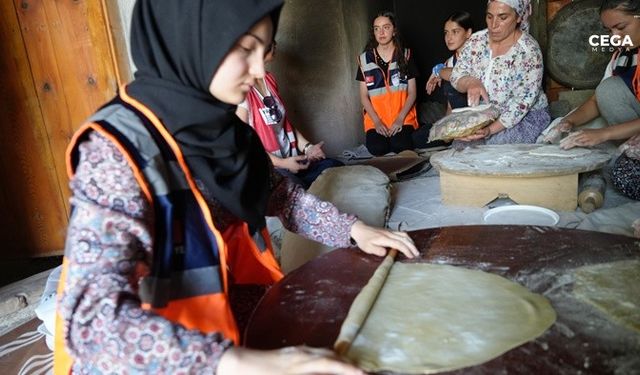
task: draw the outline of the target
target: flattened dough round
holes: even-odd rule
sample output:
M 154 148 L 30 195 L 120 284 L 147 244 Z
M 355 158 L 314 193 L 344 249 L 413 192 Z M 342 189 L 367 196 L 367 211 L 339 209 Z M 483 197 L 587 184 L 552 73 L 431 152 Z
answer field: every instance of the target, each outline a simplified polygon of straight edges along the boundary
M 628 260 L 581 267 L 576 269 L 573 292 L 580 299 L 597 307 L 610 319 L 636 332 L 640 332 L 640 260 Z
M 395 263 L 364 325 L 345 356 L 363 369 L 372 372 L 387 370 L 402 373 L 426 374 L 452 370 L 483 363 L 519 345 L 535 338 L 547 330 L 555 320 L 556 314 L 546 298 L 534 293 L 518 284 L 496 275 L 480 271 L 451 266 L 420 263 Z
M 584 156 L 593 152 L 589 149 L 585 148 L 573 148 L 566 150 L 562 149 L 557 145 L 546 145 L 548 146 L 543 146 L 529 152 L 530 155 L 556 157 L 572 158 Z

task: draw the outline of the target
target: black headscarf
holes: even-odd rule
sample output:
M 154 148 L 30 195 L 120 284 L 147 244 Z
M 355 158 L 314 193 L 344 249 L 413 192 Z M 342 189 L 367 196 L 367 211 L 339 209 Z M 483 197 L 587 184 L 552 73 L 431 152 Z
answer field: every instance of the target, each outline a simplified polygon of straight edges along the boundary
M 275 29 L 283 0 L 138 0 L 134 8 L 131 26 L 131 51 L 136 68 L 135 80 L 126 87 L 127 93 L 151 109 L 177 141 L 189 167 L 198 181 L 222 204 L 236 216 L 248 223 L 252 231 L 263 228 L 269 190 L 269 162 L 260 140 L 252 128 L 240 121 L 235 114 L 236 106 L 223 103 L 210 94 L 209 87 L 214 74 L 231 48 L 253 25 L 267 15 L 272 17 Z

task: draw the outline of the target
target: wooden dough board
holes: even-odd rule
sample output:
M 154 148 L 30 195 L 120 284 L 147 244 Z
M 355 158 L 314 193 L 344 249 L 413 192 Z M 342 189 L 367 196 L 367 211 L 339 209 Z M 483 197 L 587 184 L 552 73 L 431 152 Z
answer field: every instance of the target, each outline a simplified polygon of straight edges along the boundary
M 540 148 L 548 150 L 551 146 L 538 144 L 515 144 L 513 145 L 487 145 L 467 148 L 460 151 L 450 149 L 431 155 L 430 163 L 440 171 L 440 182 L 443 204 L 481 207 L 499 197 L 508 197 L 517 203 L 540 206 L 559 211 L 573 211 L 577 208 L 578 174 L 602 168 L 612 157 L 608 152 L 598 149 L 583 149 L 574 156 L 558 156 L 563 153 L 560 149 L 558 155 L 541 155 Z
M 558 315 L 558 320 L 545 335 L 484 364 L 446 374 L 474 374 L 478 375 L 509 374 L 599 374 L 629 373 L 638 368 L 640 353 L 640 341 L 637 333 L 612 322 L 589 304 L 580 302 L 573 294 L 573 271 L 579 267 L 630 259 L 640 259 L 640 241 L 631 237 L 589 231 L 533 226 L 505 226 L 477 225 L 422 229 L 409 233 L 421 253 L 418 258 L 409 260 L 399 254 L 395 262 L 422 262 L 453 265 L 490 272 L 505 277 L 549 298 Z M 332 251 L 316 258 L 295 269 L 270 288 L 255 309 L 245 332 L 244 343 L 248 348 L 267 350 L 298 345 L 331 348 L 355 298 L 371 277 L 383 259 L 352 248 Z

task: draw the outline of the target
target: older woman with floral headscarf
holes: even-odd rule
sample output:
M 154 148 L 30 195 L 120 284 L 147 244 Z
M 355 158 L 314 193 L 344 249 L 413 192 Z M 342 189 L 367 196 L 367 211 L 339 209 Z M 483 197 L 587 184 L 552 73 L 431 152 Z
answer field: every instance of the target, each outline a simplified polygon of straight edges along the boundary
M 487 28 L 472 35 L 463 48 L 459 60 L 451 75 L 451 83 L 459 91 L 467 94 L 469 106 L 475 106 L 481 102 L 493 104 L 499 108 L 501 115 L 495 122 L 471 135 L 460 139 L 462 141 L 477 141 L 488 144 L 533 143 L 550 122 L 547 99 L 542 89 L 543 67 L 542 53 L 537 42 L 528 32 L 529 27 L 528 18 L 531 13 L 530 0 L 488 0 L 486 15 Z

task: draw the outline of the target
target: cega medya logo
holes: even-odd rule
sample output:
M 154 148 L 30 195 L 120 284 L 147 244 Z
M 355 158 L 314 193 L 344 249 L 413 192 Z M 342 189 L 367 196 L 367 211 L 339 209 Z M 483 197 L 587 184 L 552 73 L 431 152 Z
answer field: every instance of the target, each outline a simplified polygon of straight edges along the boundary
M 628 35 L 594 35 L 589 36 L 588 40 L 590 47 L 591 45 L 592 52 L 614 52 L 617 48 L 622 47 L 629 48 L 633 47 L 633 43 L 631 37 Z M 636 18 L 640 18 L 640 15 L 635 15 L 632 17 Z
M 634 47 L 630 35 L 591 35 L 588 39 L 589 44 L 591 47 L 592 52 L 611 52 L 615 51 L 618 47 Z

